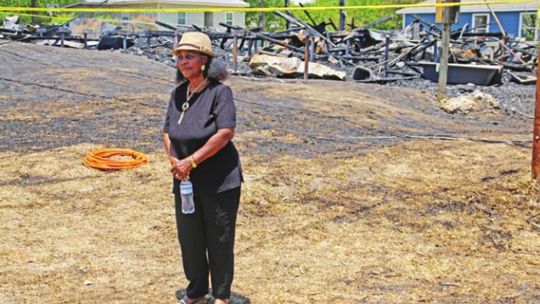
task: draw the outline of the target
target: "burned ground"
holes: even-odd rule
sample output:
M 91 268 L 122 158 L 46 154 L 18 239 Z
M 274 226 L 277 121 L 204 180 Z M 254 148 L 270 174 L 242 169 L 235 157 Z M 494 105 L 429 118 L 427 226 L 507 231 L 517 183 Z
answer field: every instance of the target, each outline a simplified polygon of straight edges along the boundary
M 322 303 L 492 302 L 507 303 L 540 301 L 540 233 L 527 221 L 540 210 L 537 187 L 529 178 L 531 120 L 495 110 L 463 116 L 446 114 L 438 108 L 432 90 L 347 82 L 276 80 L 233 77 L 228 82 L 235 94 L 239 114 L 235 141 L 242 155 L 245 179 L 237 233 L 235 291 L 251 298 L 253 303 L 303 303 L 317 300 Z M 184 285 L 177 243 L 167 163 L 160 139 L 163 118 L 175 72 L 164 64 L 113 52 L 74 50 L 13 43 L 0 47 L 0 215 L 3 220 L 0 226 L 0 303 L 42 302 L 47 303 L 171 303 L 176 290 Z M 133 170 L 107 173 L 83 167 L 81 160 L 90 149 L 108 146 L 133 148 L 150 155 L 150 164 Z

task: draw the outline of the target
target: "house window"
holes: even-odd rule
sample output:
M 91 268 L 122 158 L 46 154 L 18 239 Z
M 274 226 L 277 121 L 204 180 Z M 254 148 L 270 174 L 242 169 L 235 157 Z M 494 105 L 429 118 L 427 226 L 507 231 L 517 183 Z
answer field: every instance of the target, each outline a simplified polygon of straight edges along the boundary
M 526 38 L 526 40 L 531 41 L 536 41 L 540 39 L 540 30 L 537 30 L 536 27 L 537 17 L 536 13 L 531 12 L 527 12 L 525 13 L 521 13 L 520 16 L 520 32 L 519 36 L 522 37 Z
M 233 25 L 233 18 L 234 16 L 232 12 L 226 12 L 225 15 L 225 23 L 228 25 Z
M 214 16 L 212 12 L 205 12 L 204 14 L 205 26 L 207 27 L 211 27 L 215 24 L 213 24 L 213 20 Z
M 121 20 L 124 21 L 129 21 L 130 19 L 130 14 L 128 13 L 121 13 Z
M 187 25 L 187 13 L 185 12 L 178 12 L 177 17 L 177 24 L 180 25 Z
M 477 33 L 485 33 L 489 31 L 489 14 L 473 14 L 472 17 L 473 18 L 472 23 L 473 31 Z

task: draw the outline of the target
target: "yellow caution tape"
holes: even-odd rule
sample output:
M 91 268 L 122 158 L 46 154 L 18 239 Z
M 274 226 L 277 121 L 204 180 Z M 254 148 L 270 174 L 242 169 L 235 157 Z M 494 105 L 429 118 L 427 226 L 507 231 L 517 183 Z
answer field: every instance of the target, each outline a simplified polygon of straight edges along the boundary
M 462 3 L 458 2 L 448 3 L 434 3 L 428 4 L 424 3 L 412 4 L 398 4 L 376 5 L 339 6 L 313 7 L 252 7 L 248 8 L 230 7 L 194 8 L 145 8 L 141 9 L 129 8 L 107 8 L 103 7 L 97 8 L 47 8 L 25 7 L 0 7 L 0 11 L 7 11 L 14 12 L 25 11 L 38 12 L 42 11 L 49 12 L 83 12 L 126 13 L 154 13 L 194 12 L 264 12 L 287 11 L 309 11 L 332 10 L 348 10 L 371 9 L 392 9 L 407 8 L 430 7 L 441 7 L 464 6 L 494 4 L 526 3 L 532 0 L 503 0 L 501 1 L 483 1 Z

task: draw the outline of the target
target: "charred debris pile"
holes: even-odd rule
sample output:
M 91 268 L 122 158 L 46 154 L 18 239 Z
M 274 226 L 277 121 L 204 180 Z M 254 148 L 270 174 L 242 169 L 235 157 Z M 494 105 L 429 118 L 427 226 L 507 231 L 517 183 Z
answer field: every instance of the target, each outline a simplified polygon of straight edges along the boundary
M 389 16 L 361 26 L 349 24 L 350 30 L 339 30 L 333 21 L 318 23 L 306 12 L 309 23 L 290 13 L 275 12 L 288 23 L 288 29 L 280 32 L 266 32 L 261 28 L 244 28 L 221 23 L 219 28 L 200 28 L 196 26 L 175 26 L 157 21 L 152 23 L 128 22 L 116 25 L 101 20 L 77 18 L 61 25 L 43 27 L 19 24 L 16 16 L 5 18 L 3 27 L 0 31 L 1 44 L 20 41 L 57 46 L 105 50 L 110 49 L 145 56 L 174 66 L 174 59 L 170 54 L 171 48 L 182 33 L 188 31 L 203 31 L 210 36 L 222 60 L 226 61 L 230 69 L 238 74 L 251 74 L 270 77 L 303 78 L 306 70 L 309 78 L 319 78 L 383 83 L 397 81 L 401 82 L 421 78 L 437 81 L 437 69 L 441 32 L 437 26 L 417 17 L 413 23 L 402 31 L 385 31 L 373 29 L 375 25 L 388 21 L 393 17 Z M 529 42 L 505 37 L 500 33 L 478 33 L 466 26 L 451 33 L 451 49 L 448 84 L 470 84 L 487 86 L 509 81 L 521 84 L 535 84 L 535 70 L 538 56 L 536 46 Z

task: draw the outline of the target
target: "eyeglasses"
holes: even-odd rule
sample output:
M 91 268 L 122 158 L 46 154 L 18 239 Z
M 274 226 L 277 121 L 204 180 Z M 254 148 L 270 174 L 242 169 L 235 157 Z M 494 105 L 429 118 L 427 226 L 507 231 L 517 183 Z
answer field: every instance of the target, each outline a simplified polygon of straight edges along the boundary
M 187 61 L 191 61 L 195 60 L 195 59 L 200 57 L 200 55 L 188 54 L 185 56 L 178 55 L 177 58 L 178 62 L 185 60 Z

